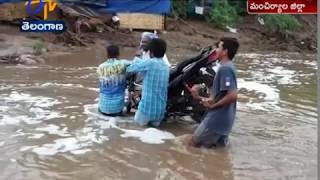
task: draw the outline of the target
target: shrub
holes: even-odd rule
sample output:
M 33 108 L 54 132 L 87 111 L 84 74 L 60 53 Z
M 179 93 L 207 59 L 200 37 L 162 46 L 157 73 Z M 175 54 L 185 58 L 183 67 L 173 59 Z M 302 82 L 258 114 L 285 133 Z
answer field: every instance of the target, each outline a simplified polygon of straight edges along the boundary
M 181 18 L 186 18 L 187 16 L 187 1 L 185 0 L 172 0 L 172 14 L 175 16 L 177 16 Z
M 300 27 L 301 25 L 297 19 L 293 16 L 292 15 L 280 14 L 274 14 L 270 15 L 262 15 L 263 19 L 264 19 L 265 25 L 269 30 L 273 31 L 282 32 L 286 32 L 284 31 L 289 30 L 293 31 Z
M 229 4 L 235 8 L 238 15 L 243 15 L 247 14 L 247 1 L 245 0 L 236 0 L 238 1 L 232 0 L 227 1 L 229 2 Z
M 42 41 L 37 41 L 33 46 L 33 53 L 36 55 L 40 55 L 46 51 L 47 49 L 46 44 Z
M 235 8 L 229 4 L 227 0 L 216 0 L 209 14 L 206 18 L 208 23 L 209 23 L 216 26 L 217 27 L 223 29 L 225 29 L 227 25 L 231 25 L 235 23 L 239 18 L 239 17 Z

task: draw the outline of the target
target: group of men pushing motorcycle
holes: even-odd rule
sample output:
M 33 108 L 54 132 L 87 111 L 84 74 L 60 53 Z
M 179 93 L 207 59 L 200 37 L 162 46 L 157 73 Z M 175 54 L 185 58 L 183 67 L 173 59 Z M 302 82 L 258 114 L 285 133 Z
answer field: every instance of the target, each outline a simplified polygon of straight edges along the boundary
M 119 48 L 113 45 L 107 47 L 108 59 L 98 67 L 99 85 L 100 89 L 99 98 L 99 111 L 103 114 L 110 116 L 116 116 L 121 115 L 124 107 L 129 111 L 133 108 L 138 108 L 135 112 L 134 122 L 142 126 L 149 126 L 158 127 L 165 118 L 172 115 L 189 115 L 200 124 L 196 129 L 192 136 L 188 137 L 188 144 L 197 147 L 204 147 L 209 148 L 213 147 L 226 146 L 228 142 L 228 137 L 233 125 L 236 111 L 237 93 L 237 82 L 235 66 L 232 61 L 239 47 L 237 39 L 228 37 L 222 38 L 216 43 L 214 48 L 209 47 L 202 50 L 199 55 L 184 61 L 170 70 L 170 64 L 165 54 L 167 49 L 166 42 L 152 33 L 143 33 L 139 50 L 136 56 L 132 61 L 122 60 L 117 59 L 120 55 Z M 125 101 L 125 92 L 127 88 L 129 91 L 129 97 L 127 105 Z M 218 68 L 214 72 L 213 67 L 217 59 Z M 142 87 L 141 91 L 138 90 Z

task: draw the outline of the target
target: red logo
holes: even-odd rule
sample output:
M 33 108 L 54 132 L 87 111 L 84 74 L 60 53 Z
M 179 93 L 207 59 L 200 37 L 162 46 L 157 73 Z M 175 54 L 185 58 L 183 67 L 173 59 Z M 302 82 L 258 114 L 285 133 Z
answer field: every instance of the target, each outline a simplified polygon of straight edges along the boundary
M 250 14 L 317 14 L 317 0 L 247 0 L 247 12 Z

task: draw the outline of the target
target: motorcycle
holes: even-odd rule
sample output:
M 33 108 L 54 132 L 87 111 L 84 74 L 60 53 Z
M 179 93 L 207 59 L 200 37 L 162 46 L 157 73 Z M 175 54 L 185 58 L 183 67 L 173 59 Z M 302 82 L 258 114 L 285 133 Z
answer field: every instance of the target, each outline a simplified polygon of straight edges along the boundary
M 201 84 L 200 95 L 205 97 L 209 97 L 209 93 L 212 86 L 215 73 L 212 67 L 216 59 L 215 55 L 215 51 L 210 47 L 206 47 L 201 50 L 199 54 L 182 62 L 175 67 L 170 70 L 167 102 L 166 115 L 166 119 L 169 117 L 180 117 L 188 115 L 196 122 L 200 123 L 203 116 L 207 110 L 199 101 L 193 99 L 190 93 L 186 88 L 186 84 L 190 87 L 195 84 Z M 128 97 L 127 110 L 129 113 L 132 108 L 137 109 L 139 102 L 141 98 L 141 87 L 142 85 L 135 82 L 137 76 L 133 75 L 128 78 L 128 89 L 129 93 Z

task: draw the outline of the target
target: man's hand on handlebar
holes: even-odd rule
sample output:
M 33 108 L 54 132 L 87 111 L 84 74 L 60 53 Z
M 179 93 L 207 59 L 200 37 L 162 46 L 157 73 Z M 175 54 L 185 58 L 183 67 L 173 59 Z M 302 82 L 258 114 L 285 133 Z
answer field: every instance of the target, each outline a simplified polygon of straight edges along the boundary
M 199 94 L 199 92 L 202 87 L 202 85 L 197 84 L 192 86 L 191 88 L 189 85 L 185 84 L 186 89 L 190 92 L 193 98 L 200 101 L 200 104 L 204 105 L 206 107 L 210 107 L 215 103 L 212 97 L 201 97 Z
M 198 84 L 194 85 L 191 87 L 189 85 L 185 84 L 186 89 L 189 91 L 194 99 L 201 100 L 201 98 L 199 94 L 199 90 L 201 89 L 201 85 Z

